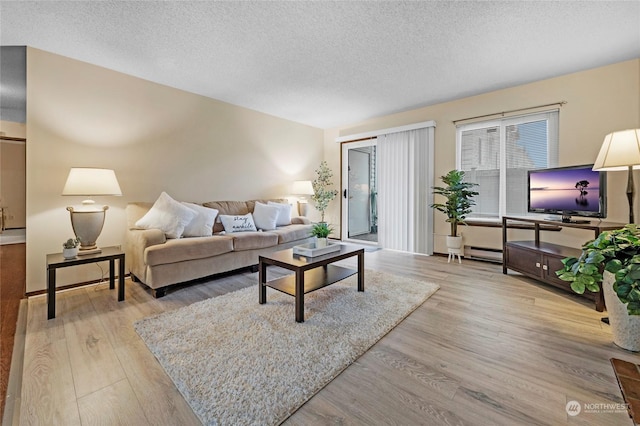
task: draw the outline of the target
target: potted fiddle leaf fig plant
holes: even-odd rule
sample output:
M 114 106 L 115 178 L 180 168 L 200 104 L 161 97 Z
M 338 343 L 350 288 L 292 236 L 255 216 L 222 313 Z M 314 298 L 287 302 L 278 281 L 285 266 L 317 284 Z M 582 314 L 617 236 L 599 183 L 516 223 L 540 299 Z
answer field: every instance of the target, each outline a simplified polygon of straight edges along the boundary
M 314 224 L 311 230 L 311 235 L 316 237 L 316 247 L 326 247 L 328 243 L 328 237 L 331 233 L 333 231 L 332 227 L 325 222 L 323 222 Z
M 78 254 L 80 242 L 79 238 L 72 239 L 74 238 L 70 238 L 62 244 L 63 248 L 63 256 L 65 260 L 74 259 Z
M 447 239 L 447 247 L 451 250 L 460 250 L 462 246 L 462 238 L 458 233 L 458 225 L 465 224 L 465 217 L 472 212 L 471 208 L 475 203 L 473 197 L 479 194 L 472 189 L 478 184 L 464 181 L 465 175 L 464 171 L 454 169 L 449 171 L 446 175 L 439 177 L 446 186 L 436 186 L 432 188 L 434 194 L 442 196 L 446 199 L 444 203 L 435 203 L 431 205 L 432 208 L 445 214 L 447 218 L 446 221 L 450 223 L 450 233 Z
M 598 292 L 602 288 L 612 331 L 614 343 L 623 348 L 632 351 L 640 351 L 640 230 L 636 224 L 629 224 L 620 229 L 602 232 L 596 239 L 589 241 L 583 246 L 580 257 L 568 257 L 562 260 L 564 268 L 556 272 L 557 276 L 562 280 L 569 282 L 573 291 L 582 295 L 585 291 Z

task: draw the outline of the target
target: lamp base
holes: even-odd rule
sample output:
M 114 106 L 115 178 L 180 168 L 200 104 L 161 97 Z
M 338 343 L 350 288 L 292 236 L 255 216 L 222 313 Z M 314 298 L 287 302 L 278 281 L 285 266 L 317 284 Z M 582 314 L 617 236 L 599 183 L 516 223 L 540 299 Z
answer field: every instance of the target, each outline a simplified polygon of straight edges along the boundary
M 85 249 L 80 248 L 78 251 L 77 255 L 79 256 L 96 254 L 100 253 L 103 251 L 99 248 Z
M 298 209 L 299 215 L 304 217 L 307 216 L 308 210 L 308 203 L 305 201 L 298 201 Z
M 100 208 L 92 205 L 83 205 L 79 210 L 75 210 L 74 207 L 67 207 L 68 212 L 69 210 L 73 230 L 80 243 L 78 255 L 88 255 L 102 252 L 96 245 L 96 241 L 100 234 L 104 224 L 105 216 L 108 206 L 104 206 Z

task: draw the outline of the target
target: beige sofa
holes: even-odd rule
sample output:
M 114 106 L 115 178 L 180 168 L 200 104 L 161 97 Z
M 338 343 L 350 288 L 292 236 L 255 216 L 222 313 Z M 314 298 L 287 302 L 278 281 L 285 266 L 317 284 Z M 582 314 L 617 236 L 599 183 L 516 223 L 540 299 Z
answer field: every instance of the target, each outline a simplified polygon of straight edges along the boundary
M 148 212 L 154 203 L 135 202 L 128 204 L 126 211 L 128 228 L 126 234 L 125 245 L 126 261 L 133 281 L 140 281 L 152 289 L 155 298 L 164 296 L 169 286 L 221 273 L 248 267 L 252 267 L 257 271 L 258 255 L 288 248 L 313 241 L 310 232 L 312 226 L 306 217 L 293 217 L 290 225 L 281 226 L 272 231 L 242 232 L 224 234 L 224 228 L 217 218 L 214 227 L 212 236 L 168 239 L 160 229 L 137 229 L 135 223 Z M 250 201 L 214 201 L 201 204 L 219 210 L 219 215 L 244 215 L 254 210 L 256 200 Z M 283 202 L 287 200 L 258 200 L 265 203 L 269 201 Z

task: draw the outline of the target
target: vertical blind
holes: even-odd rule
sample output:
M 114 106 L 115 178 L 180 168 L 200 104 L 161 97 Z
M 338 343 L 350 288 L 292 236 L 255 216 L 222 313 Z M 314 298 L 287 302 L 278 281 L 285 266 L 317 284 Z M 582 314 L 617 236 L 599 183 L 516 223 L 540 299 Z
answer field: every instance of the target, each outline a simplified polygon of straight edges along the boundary
M 433 254 L 432 209 L 428 206 L 432 203 L 433 169 L 433 143 L 434 127 L 427 127 L 419 129 L 387 134 L 378 136 L 378 191 L 379 195 L 378 212 L 378 229 L 379 245 L 384 248 L 426 254 Z

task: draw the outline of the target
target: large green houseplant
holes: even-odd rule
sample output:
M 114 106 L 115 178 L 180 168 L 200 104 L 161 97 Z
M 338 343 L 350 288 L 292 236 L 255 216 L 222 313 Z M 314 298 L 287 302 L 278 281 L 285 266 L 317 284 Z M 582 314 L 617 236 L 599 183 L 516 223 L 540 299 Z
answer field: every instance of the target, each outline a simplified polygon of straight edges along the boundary
M 562 260 L 564 268 L 556 272 L 560 279 L 571 283 L 572 290 L 582 295 L 587 290 L 594 292 L 600 291 L 600 285 L 603 280 L 603 270 L 614 274 L 615 280 L 613 284 L 613 288 L 621 302 L 625 304 L 630 315 L 640 315 L 640 231 L 636 224 L 629 224 L 623 228 L 611 231 L 604 231 L 595 239 L 587 242 L 582 248 L 582 252 L 579 258 L 569 257 Z
M 446 199 L 445 203 L 435 203 L 431 205 L 432 208 L 445 214 L 447 217 L 446 221 L 450 223 L 450 236 L 454 237 L 458 237 L 458 224 L 465 224 L 465 219 L 468 214 L 472 212 L 471 207 L 476 204 L 472 197 L 479 194 L 472 189 L 478 184 L 464 181 L 465 173 L 464 171 L 454 169 L 448 172 L 445 176 L 441 176 L 442 182 L 448 186 L 443 187 L 437 186 L 433 187 L 433 193 L 445 197 Z
M 559 278 L 570 283 L 572 290 L 581 295 L 585 290 L 596 292 L 602 288 L 606 305 L 614 343 L 625 349 L 636 352 L 640 351 L 640 231 L 636 224 L 629 224 L 623 228 L 611 231 L 604 231 L 595 239 L 588 242 L 583 246 L 580 257 L 570 257 L 563 259 L 564 268 L 556 272 Z

